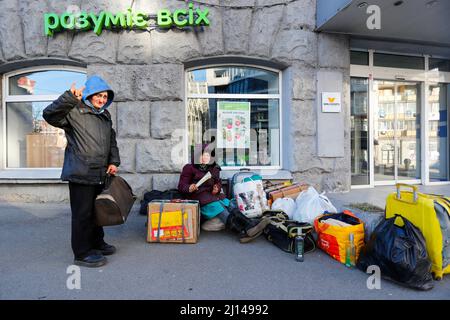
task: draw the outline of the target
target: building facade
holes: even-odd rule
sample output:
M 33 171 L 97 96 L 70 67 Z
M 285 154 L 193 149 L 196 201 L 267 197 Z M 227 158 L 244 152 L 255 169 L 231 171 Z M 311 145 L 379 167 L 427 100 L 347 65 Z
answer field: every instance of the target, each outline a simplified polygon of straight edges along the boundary
M 116 93 L 111 107 L 122 163 L 118 171 L 131 185 L 138 196 L 151 189 L 164 190 L 176 187 L 181 169 L 190 160 L 195 148 L 203 143 L 210 143 L 225 179 L 244 166 L 259 171 L 267 179 L 291 179 L 311 184 L 322 191 L 347 191 L 353 186 L 370 186 L 405 181 L 415 183 L 449 182 L 449 154 L 448 123 L 450 95 L 449 63 L 444 39 L 439 40 L 442 45 L 428 44 L 392 47 L 386 40 L 374 39 L 341 29 L 341 14 L 360 6 L 361 1 L 333 2 L 337 9 L 329 1 L 301 0 L 190 1 L 44 1 L 0 0 L 0 72 L 1 76 L 0 167 L 0 199 L 6 201 L 64 201 L 68 199 L 67 185 L 59 180 L 65 145 L 64 132 L 48 125 L 42 118 L 42 110 L 75 82 L 78 88 L 82 86 L 87 76 L 95 74 L 102 76 Z M 137 27 L 140 12 L 145 19 L 145 26 Z M 78 25 L 89 20 L 90 27 L 82 28 Z M 169 15 L 174 25 L 164 25 Z M 79 20 L 83 12 L 92 17 Z M 370 15 L 363 13 L 364 23 Z

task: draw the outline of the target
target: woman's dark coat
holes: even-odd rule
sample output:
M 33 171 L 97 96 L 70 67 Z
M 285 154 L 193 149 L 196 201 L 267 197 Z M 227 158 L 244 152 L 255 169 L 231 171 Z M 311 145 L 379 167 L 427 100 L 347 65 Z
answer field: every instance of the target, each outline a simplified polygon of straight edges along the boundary
M 119 151 L 117 145 L 115 132 L 112 127 L 112 122 L 110 113 L 106 109 L 101 113 L 96 112 L 82 101 L 78 100 L 69 89 L 61 95 L 57 100 L 44 109 L 43 116 L 48 123 L 53 126 L 64 129 L 67 140 L 67 144 L 61 178 L 66 181 L 83 184 L 95 185 L 104 183 L 106 172 L 108 165 L 112 164 L 116 166 L 120 165 Z
M 179 192 L 183 193 L 187 199 L 195 200 L 199 201 L 201 206 L 216 201 L 224 199 L 225 195 L 219 191 L 216 195 L 212 194 L 213 187 L 216 183 L 221 189 L 220 167 L 216 165 L 211 165 L 207 171 L 203 171 L 199 169 L 199 168 L 192 164 L 187 164 L 183 167 L 179 182 L 178 187 Z M 189 186 L 196 183 L 203 178 L 203 177 L 208 171 L 211 173 L 212 177 L 202 184 L 197 191 L 189 194 Z

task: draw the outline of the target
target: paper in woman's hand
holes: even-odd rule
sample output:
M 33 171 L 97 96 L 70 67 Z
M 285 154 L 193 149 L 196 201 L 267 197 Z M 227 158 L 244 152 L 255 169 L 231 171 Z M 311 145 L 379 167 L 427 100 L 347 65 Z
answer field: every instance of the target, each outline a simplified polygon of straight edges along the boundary
M 208 172 L 203 178 L 196 183 L 197 188 L 199 187 L 206 181 L 212 177 L 210 172 Z

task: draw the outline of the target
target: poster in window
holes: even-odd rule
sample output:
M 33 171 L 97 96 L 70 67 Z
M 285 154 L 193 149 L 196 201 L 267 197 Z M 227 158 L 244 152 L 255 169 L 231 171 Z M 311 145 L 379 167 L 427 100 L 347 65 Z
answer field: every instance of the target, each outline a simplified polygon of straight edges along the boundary
M 217 148 L 250 148 L 250 102 L 219 101 L 217 111 Z

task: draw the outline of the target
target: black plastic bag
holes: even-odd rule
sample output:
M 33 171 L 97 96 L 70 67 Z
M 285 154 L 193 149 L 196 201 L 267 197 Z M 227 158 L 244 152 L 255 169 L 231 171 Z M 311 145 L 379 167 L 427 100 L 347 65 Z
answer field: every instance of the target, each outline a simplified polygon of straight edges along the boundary
M 139 213 L 142 215 L 146 215 L 147 213 L 148 203 L 152 201 L 153 200 L 164 200 L 183 199 L 183 195 L 176 189 L 172 189 L 164 191 L 154 190 L 145 193 L 143 198 L 140 202 L 140 205 L 141 204 Z
M 431 271 L 431 262 L 428 257 L 425 240 L 421 231 L 417 228 L 407 219 L 399 215 L 393 217 L 382 221 L 375 229 L 367 245 L 361 251 L 356 267 L 365 272 L 369 266 L 374 265 L 379 266 L 382 277 L 412 288 L 423 290 L 429 290 L 433 288 L 433 283 Z M 404 223 L 404 227 L 399 227 L 394 223 L 397 218 L 402 219 Z

